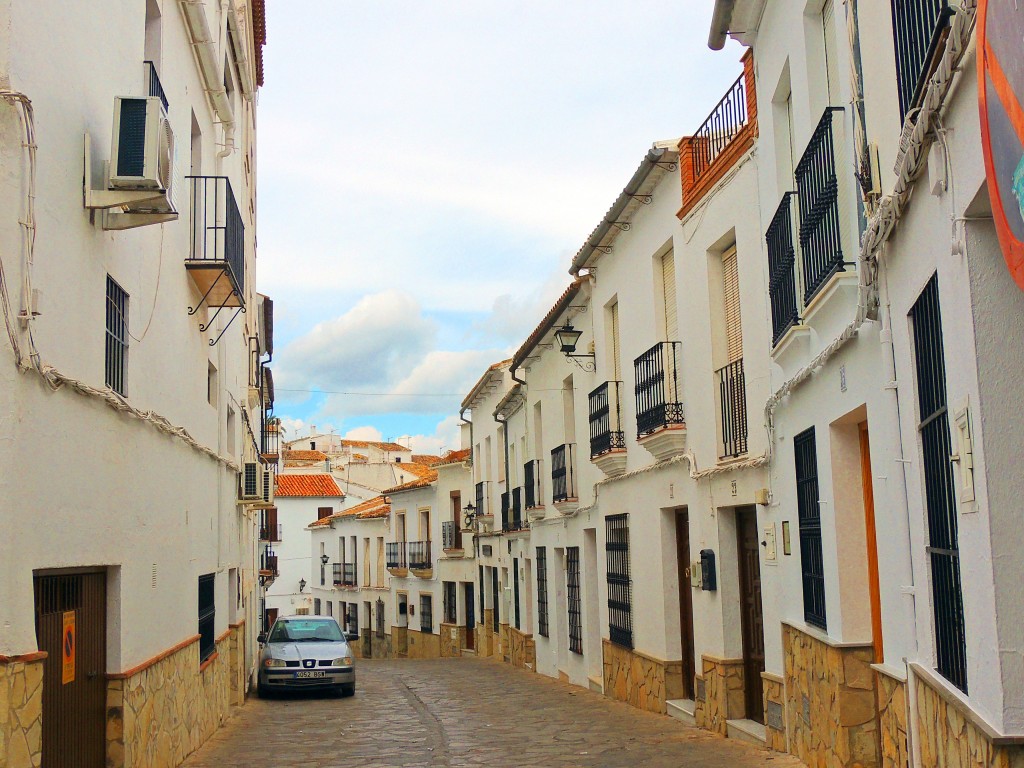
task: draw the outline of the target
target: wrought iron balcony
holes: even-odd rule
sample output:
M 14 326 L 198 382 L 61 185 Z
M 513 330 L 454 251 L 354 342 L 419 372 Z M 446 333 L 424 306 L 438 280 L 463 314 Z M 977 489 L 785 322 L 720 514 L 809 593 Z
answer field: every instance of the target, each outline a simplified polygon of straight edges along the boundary
M 744 74 L 733 84 L 692 138 L 690 145 L 695 179 L 707 170 L 736 137 L 747 123 L 746 75 Z
M 502 530 L 505 531 L 509 530 L 510 518 L 510 495 L 507 490 L 500 495 L 501 517 Z
M 539 460 L 532 460 L 524 463 L 524 505 L 526 510 L 534 509 L 543 506 L 543 499 L 541 485 L 541 469 Z
M 626 446 L 622 427 L 620 397 L 622 381 L 610 381 L 602 384 L 589 394 L 590 444 L 590 454 L 592 458 L 616 450 L 624 450 Z
M 442 548 L 445 550 L 455 550 L 463 548 L 462 533 L 461 529 L 455 521 L 442 521 Z
M 475 501 L 476 511 L 479 516 L 492 513 L 488 507 L 488 496 L 486 486 L 486 481 L 475 484 Z
M 430 570 L 432 566 L 431 540 L 422 541 L 408 542 L 407 545 L 409 568 L 416 570 Z
M 670 341 L 657 344 L 634 360 L 636 381 L 635 388 L 637 415 L 638 438 L 644 436 L 671 425 L 684 424 L 684 411 L 681 399 L 679 376 L 679 353 L 682 342 Z
M 518 487 L 511 490 L 509 495 L 510 503 L 507 517 L 503 518 L 503 532 L 516 532 L 528 529 L 529 524 L 523 515 L 522 499 L 523 495 L 523 489 Z
M 719 458 L 732 458 L 748 453 L 748 432 L 744 366 L 742 357 L 715 372 L 718 385 L 717 397 L 719 404 L 721 442 L 719 448 Z
M 793 201 L 796 192 L 788 192 L 784 196 L 766 233 L 769 268 L 769 295 L 771 307 L 773 338 L 773 344 L 777 344 L 791 327 L 799 323 L 799 313 L 797 299 L 795 230 Z
M 577 498 L 575 470 L 575 444 L 564 444 L 551 451 L 551 468 L 553 502 L 557 503 Z
M 244 225 L 228 178 L 220 176 L 189 176 L 191 228 L 190 249 L 186 263 L 187 270 L 203 296 L 196 306 L 189 309 L 189 314 L 195 314 L 204 303 L 217 311 L 200 328 L 205 332 L 223 308 L 237 308 L 235 317 L 244 306 L 245 266 L 244 246 L 245 242 Z
M 357 586 L 357 565 L 355 562 L 347 563 L 336 563 L 332 564 L 333 572 L 333 585 L 338 586 L 354 587 Z
M 260 541 L 277 543 L 282 541 L 282 536 L 283 528 L 281 524 L 266 524 L 261 526 L 260 531 Z
M 901 119 L 905 118 L 908 112 L 918 105 L 928 79 L 933 70 L 936 54 L 954 13 L 947 0 L 891 0 L 900 111 Z
M 404 569 L 408 567 L 406 553 L 406 542 L 401 541 L 397 542 L 386 542 L 386 566 L 390 569 Z
M 266 572 L 275 576 L 278 575 L 278 557 L 274 551 L 268 548 L 261 554 L 260 567 L 261 572 Z
M 169 103 L 163 88 L 154 62 L 147 60 L 143 62 L 146 70 L 147 93 L 150 97 L 159 97 L 165 110 L 169 112 Z
M 280 427 L 276 419 L 267 419 L 263 427 L 261 439 L 261 453 L 264 459 L 271 461 L 276 461 L 280 453 Z
M 805 304 L 809 302 L 833 275 L 844 270 L 847 265 L 844 258 L 839 205 L 839 184 L 836 161 L 837 154 L 833 126 L 842 117 L 842 108 L 830 107 L 825 110 L 795 171 L 800 209 L 799 239 L 801 254 Z

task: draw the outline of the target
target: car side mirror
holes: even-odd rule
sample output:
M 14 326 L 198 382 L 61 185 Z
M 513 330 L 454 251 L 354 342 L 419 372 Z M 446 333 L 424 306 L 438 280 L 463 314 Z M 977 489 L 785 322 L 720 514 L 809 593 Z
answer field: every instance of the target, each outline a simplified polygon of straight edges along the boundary
M 264 632 L 262 632 L 257 635 L 257 642 L 261 644 L 265 644 L 267 640 L 267 634 Z
M 347 631 L 344 633 L 346 641 L 350 642 L 358 639 L 358 633 Z

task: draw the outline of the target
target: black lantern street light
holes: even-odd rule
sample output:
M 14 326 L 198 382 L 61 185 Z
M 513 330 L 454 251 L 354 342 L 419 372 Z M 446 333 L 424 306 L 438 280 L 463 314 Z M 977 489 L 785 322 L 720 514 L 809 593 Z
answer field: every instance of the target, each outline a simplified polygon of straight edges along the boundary
M 300 589 L 300 593 L 302 593 L 307 583 L 305 579 L 303 578 L 304 579 L 300 579 L 299 585 Z
M 464 527 L 468 528 L 472 527 L 474 521 L 480 513 L 471 501 L 464 507 Z
M 329 561 L 329 557 L 330 556 L 325 553 L 320 556 L 320 560 L 322 564 L 322 565 L 327 566 L 326 565 Z
M 560 350 L 566 358 L 571 360 L 583 370 L 592 372 L 596 370 L 594 354 L 575 354 L 577 345 L 582 332 L 574 328 L 567 320 L 565 325 L 555 332 L 555 338 Z M 587 363 L 580 363 L 579 360 L 587 360 Z

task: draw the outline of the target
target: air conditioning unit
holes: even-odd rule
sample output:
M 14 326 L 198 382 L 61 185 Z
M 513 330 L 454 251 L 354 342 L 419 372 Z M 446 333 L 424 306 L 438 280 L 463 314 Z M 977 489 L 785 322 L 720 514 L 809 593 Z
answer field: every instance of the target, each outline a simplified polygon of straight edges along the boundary
M 165 110 L 159 97 L 138 98 L 116 97 L 114 106 L 112 144 L 109 178 L 109 188 L 113 190 L 157 190 L 165 193 L 159 197 L 123 206 L 126 213 L 165 213 L 174 211 L 171 199 L 174 171 L 174 136 Z
M 259 462 L 244 462 L 240 478 L 239 499 L 243 501 L 258 501 L 262 500 L 262 493 Z

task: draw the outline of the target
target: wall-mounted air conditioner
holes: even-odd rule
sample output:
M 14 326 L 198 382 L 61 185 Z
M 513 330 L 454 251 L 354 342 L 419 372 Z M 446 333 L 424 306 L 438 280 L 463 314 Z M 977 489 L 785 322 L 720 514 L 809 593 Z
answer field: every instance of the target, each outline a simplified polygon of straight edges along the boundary
M 262 501 L 262 491 L 260 473 L 260 466 L 259 462 L 244 462 L 240 477 L 239 499 L 243 501 Z
M 162 190 L 164 195 L 126 206 L 128 213 L 158 213 L 174 211 L 171 197 L 174 175 L 174 136 L 164 107 L 159 97 L 138 98 L 116 97 L 114 107 L 111 158 L 110 163 L 109 188 L 113 190 Z

